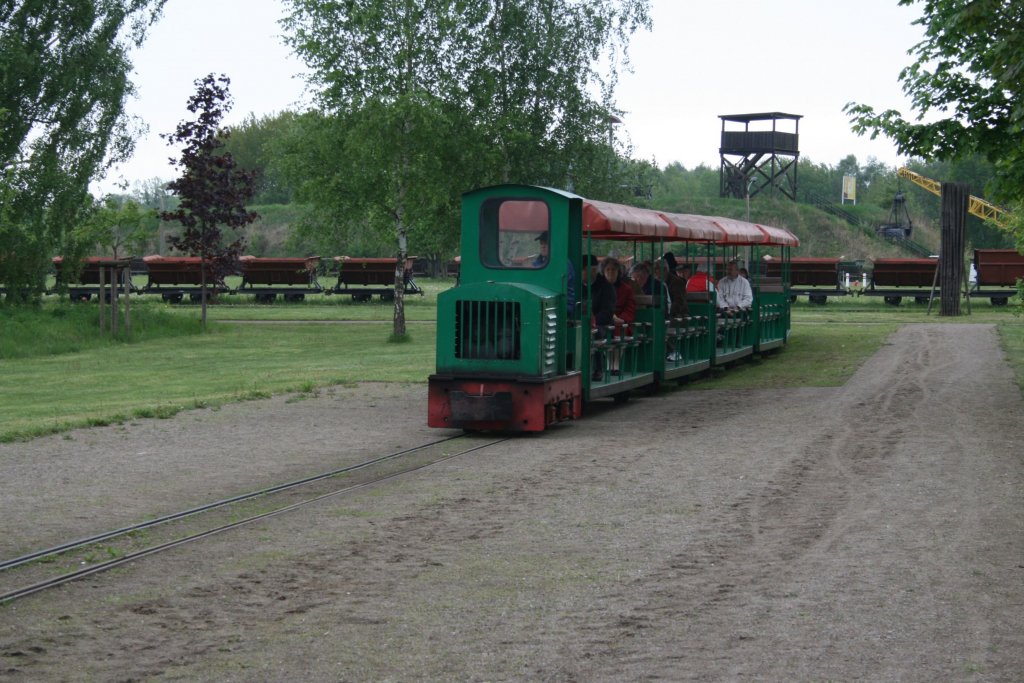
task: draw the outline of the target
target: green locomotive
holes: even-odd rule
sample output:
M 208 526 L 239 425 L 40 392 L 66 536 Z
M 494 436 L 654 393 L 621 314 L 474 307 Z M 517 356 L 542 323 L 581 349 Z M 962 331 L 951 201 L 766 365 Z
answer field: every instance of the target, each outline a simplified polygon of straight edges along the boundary
M 586 199 L 564 191 L 524 185 L 504 185 L 474 190 L 463 196 L 460 284 L 438 296 L 436 370 L 429 380 L 428 424 L 433 427 L 510 431 L 541 431 L 555 422 L 582 417 L 583 403 L 605 397 L 625 400 L 633 389 L 655 386 L 785 344 L 790 330 L 788 276 L 789 250 L 799 242 L 786 230 L 728 219 L 669 213 Z M 744 251 L 748 257 L 753 303 L 748 311 L 719 315 L 715 291 L 687 293 L 687 316 L 669 317 L 664 296 L 640 296 L 635 318 L 629 325 L 597 326 L 593 322 L 589 267 L 599 250 L 632 250 L 627 260 L 657 259 L 674 244 L 684 262 L 711 269 Z M 764 258 L 780 262 L 782 277 L 767 277 Z

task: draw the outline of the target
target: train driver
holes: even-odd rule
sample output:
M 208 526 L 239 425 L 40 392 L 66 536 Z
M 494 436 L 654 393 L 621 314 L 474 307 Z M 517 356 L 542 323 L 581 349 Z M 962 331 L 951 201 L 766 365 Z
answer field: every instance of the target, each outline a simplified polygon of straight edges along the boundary
M 738 263 L 734 260 L 727 263 L 727 275 L 718 281 L 718 306 L 720 310 L 731 312 L 749 309 L 754 301 L 749 281 L 740 275 Z
M 531 265 L 535 268 L 541 268 L 545 266 L 549 260 L 550 248 L 548 231 L 547 233 L 546 231 L 539 234 L 535 239 L 538 243 L 539 252 L 535 257 Z

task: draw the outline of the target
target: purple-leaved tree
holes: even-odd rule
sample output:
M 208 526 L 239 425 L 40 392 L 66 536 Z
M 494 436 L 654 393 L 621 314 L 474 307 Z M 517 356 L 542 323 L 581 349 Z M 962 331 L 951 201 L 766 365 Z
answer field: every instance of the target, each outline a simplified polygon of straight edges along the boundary
M 230 243 L 222 228 L 226 227 L 234 232 L 257 219 L 259 214 L 247 210 L 246 203 L 255 195 L 255 173 L 238 168 L 231 154 L 223 150 L 230 130 L 221 127 L 221 119 L 230 110 L 232 102 L 228 91 L 229 79 L 222 74 L 218 77 L 210 74 L 195 81 L 196 93 L 189 98 L 187 108 L 196 117 L 179 122 L 174 133 L 161 135 L 171 146 L 184 145 L 180 160 L 171 159 L 171 164 L 181 170 L 181 176 L 166 186 L 181 200 L 176 210 L 161 212 L 162 220 L 179 222 L 183 227 L 182 235 L 167 237 L 170 248 L 201 259 L 201 278 L 202 326 L 206 327 L 208 285 L 223 286 L 225 276 L 236 269 L 240 253 L 244 246 L 244 238 L 236 234 Z

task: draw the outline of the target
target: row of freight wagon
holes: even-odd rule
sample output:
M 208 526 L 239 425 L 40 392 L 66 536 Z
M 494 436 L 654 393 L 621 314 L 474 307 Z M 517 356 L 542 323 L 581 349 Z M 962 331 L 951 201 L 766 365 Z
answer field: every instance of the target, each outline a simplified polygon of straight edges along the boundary
M 888 304 L 899 305 L 904 297 L 913 298 L 919 303 L 927 303 L 933 292 L 937 295 L 936 282 L 938 258 L 898 258 L 876 259 L 870 269 L 858 268 L 853 264 L 835 258 L 793 257 L 791 265 L 791 297 L 806 296 L 813 303 L 825 304 L 829 297 L 844 296 L 855 293 L 866 296 L 881 296 Z M 975 249 L 966 295 L 975 298 L 989 298 L 993 305 L 1005 305 L 1009 299 L 1017 294 L 1017 281 L 1024 278 L 1024 256 L 1013 249 Z M 776 266 L 767 263 L 769 270 Z
M 192 300 L 200 299 L 204 282 L 209 293 L 253 295 L 258 302 L 269 303 L 280 295 L 287 301 L 302 301 L 307 294 L 347 294 L 358 300 L 367 300 L 376 295 L 384 299 L 393 298 L 397 258 L 360 258 L 344 256 L 333 257 L 338 281 L 332 286 L 324 286 L 319 280 L 322 259 L 318 256 L 295 258 L 266 258 L 243 256 L 231 274 L 242 279 L 233 289 L 225 284 L 224 275 L 215 273 L 197 257 L 175 257 L 152 255 L 139 259 L 115 259 L 108 257 L 87 257 L 72 275 L 67 276 L 62 257 L 53 258 L 56 275 L 55 292 L 66 287 L 71 300 L 86 301 L 99 294 L 101 282 L 109 286 L 112 271 L 144 274 L 147 279 L 145 285 L 137 286 L 128 277 L 127 288 L 130 293 L 159 295 L 166 301 L 177 303 L 187 296 Z M 409 258 L 403 266 L 405 294 L 423 294 L 422 290 L 415 281 L 413 272 L 414 258 Z M 119 281 L 119 292 L 125 292 L 125 282 Z

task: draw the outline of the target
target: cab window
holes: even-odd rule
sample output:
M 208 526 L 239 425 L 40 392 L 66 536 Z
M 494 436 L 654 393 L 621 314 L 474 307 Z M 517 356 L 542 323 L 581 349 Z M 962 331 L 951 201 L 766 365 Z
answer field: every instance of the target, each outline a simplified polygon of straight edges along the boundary
M 545 201 L 533 199 L 492 198 L 485 201 L 481 207 L 480 228 L 481 262 L 486 266 L 493 268 L 508 268 L 537 269 L 544 268 L 550 261 L 550 209 Z

